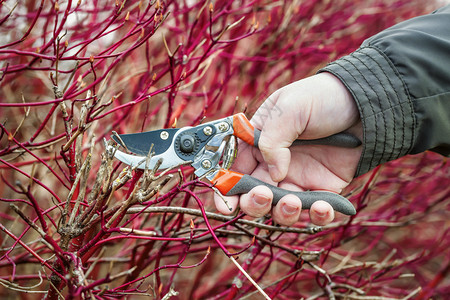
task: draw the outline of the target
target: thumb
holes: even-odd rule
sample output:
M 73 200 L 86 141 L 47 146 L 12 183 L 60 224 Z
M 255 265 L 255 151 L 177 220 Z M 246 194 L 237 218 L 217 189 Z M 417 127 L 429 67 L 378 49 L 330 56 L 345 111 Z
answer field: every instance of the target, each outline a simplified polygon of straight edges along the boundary
M 297 134 L 293 128 L 289 126 L 289 122 L 283 121 L 278 118 L 267 118 L 265 124 L 262 129 L 258 144 L 258 147 L 262 155 L 264 160 L 267 164 L 269 173 L 273 181 L 278 182 L 282 181 L 286 177 L 290 163 L 291 157 L 291 153 L 289 148 L 294 140 L 297 138 Z
M 274 182 L 280 182 L 286 177 L 290 163 L 291 157 L 291 153 L 288 147 L 282 147 L 278 146 L 279 144 L 275 142 L 271 142 L 271 139 L 262 131 L 259 146 L 260 150 L 264 160 L 267 164 L 269 173 L 271 177 Z
M 261 130 L 258 146 L 264 160 L 268 166 L 269 173 L 273 181 L 278 182 L 282 181 L 287 175 L 291 159 L 291 152 L 289 148 L 303 130 L 304 126 L 299 117 L 303 115 L 303 111 L 305 116 L 309 106 L 303 104 L 299 109 L 297 101 L 293 101 L 292 98 L 296 97 L 297 93 L 293 92 L 288 85 L 272 94 L 261 106 L 252 118 L 252 123 Z

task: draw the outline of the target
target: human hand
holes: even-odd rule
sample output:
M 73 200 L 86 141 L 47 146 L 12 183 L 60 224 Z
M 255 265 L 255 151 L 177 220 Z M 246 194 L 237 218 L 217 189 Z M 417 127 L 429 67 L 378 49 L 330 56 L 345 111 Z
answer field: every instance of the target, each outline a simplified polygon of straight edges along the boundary
M 362 147 L 352 148 L 341 148 L 333 146 L 314 145 L 290 146 L 297 139 L 315 139 L 346 131 L 362 139 L 362 127 L 355 101 L 341 81 L 329 73 L 321 73 L 290 84 L 276 91 L 262 104 L 251 120 L 252 125 L 261 130 L 259 149 L 243 143 L 239 143 L 239 153 L 233 168 L 240 173 L 249 174 L 270 184 L 292 191 L 323 190 L 339 193 L 353 178 L 361 155 Z M 266 186 L 257 186 L 245 195 L 226 197 L 227 205 L 220 196 L 215 196 L 216 207 L 222 214 L 231 214 L 238 206 L 247 214 L 253 217 L 260 217 L 272 211 L 273 220 L 282 225 L 292 225 L 298 220 L 301 210 L 301 200 L 293 194 L 283 196 L 276 206 L 272 206 L 272 192 Z M 313 224 L 326 225 L 334 219 L 334 212 L 330 204 L 324 201 L 317 201 L 310 207 L 310 217 Z

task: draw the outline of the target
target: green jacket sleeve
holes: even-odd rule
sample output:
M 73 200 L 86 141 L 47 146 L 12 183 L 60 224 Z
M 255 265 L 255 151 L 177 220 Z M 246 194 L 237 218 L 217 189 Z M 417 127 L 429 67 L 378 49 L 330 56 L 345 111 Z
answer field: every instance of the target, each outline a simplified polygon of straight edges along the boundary
M 448 156 L 450 152 L 450 5 L 428 15 L 417 17 L 398 24 L 381 32 L 365 41 L 358 50 L 333 62 L 319 72 L 330 72 L 339 78 L 351 92 L 358 106 L 363 125 L 363 151 L 356 176 L 367 172 L 378 165 L 405 155 L 432 150 Z

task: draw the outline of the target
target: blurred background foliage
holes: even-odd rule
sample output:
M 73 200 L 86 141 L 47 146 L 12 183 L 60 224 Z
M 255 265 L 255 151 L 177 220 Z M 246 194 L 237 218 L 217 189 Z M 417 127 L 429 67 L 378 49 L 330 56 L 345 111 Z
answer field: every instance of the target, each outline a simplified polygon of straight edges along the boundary
M 200 211 L 199 199 L 208 212 L 214 212 L 211 190 L 192 178 L 192 169 L 181 168 L 158 189 L 151 201 L 130 204 L 123 209 L 129 214 L 116 216 L 142 175 L 121 170 L 125 167 L 108 158 L 102 141 L 114 131 L 125 133 L 192 125 L 244 111 L 249 118 L 267 96 L 286 84 L 313 74 L 327 63 L 353 51 L 367 38 L 388 27 L 409 18 L 430 12 L 443 4 L 437 1 L 407 0 L 181 1 L 28 0 L 24 1 L 0 1 L 0 225 L 0 295 L 4 298 L 72 298 L 139 298 L 138 294 L 167 299 L 258 299 L 262 297 L 222 251 L 206 225 L 205 215 L 193 215 L 186 211 L 169 211 L 168 206 Z M 449 238 L 450 171 L 448 160 L 429 152 L 388 163 L 355 180 L 344 192 L 357 207 L 358 214 L 351 218 L 339 215 L 333 223 L 322 228 L 313 227 L 305 216 L 291 231 L 274 227 L 269 216 L 251 223 L 238 223 L 242 216 L 231 222 L 210 215 L 209 220 L 220 243 L 231 252 L 241 252 L 236 260 L 272 299 L 430 299 L 446 299 L 450 293 L 448 273 L 450 267 Z M 68 222 L 65 207 L 76 217 L 90 215 L 84 223 Z M 75 236 L 68 233 L 64 224 L 83 229 Z M 43 235 L 32 229 L 33 225 L 47 229 Z M 156 209 L 147 213 L 135 209 L 143 206 Z M 67 280 L 52 279 L 58 270 Z M 116 189 L 112 185 L 121 178 L 123 183 Z M 102 170 L 102 157 L 108 169 Z

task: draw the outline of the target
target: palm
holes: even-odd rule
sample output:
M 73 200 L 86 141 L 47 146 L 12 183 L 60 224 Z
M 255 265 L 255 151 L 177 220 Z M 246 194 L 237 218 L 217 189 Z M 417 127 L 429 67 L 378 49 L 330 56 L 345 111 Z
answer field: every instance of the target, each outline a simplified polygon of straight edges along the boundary
M 306 189 L 323 189 L 338 192 L 350 182 L 355 172 L 357 164 L 359 160 L 360 153 L 360 149 L 345 149 L 327 146 L 316 146 L 312 147 L 305 147 L 302 149 L 291 149 L 292 157 L 291 166 L 288 172 L 287 180 L 291 181 Z
M 361 151 L 359 148 L 353 149 L 347 149 L 329 146 L 296 146 L 290 148 L 291 152 L 291 161 L 286 178 L 277 185 L 290 190 L 325 190 L 338 192 L 347 185 L 352 179 L 356 169 Z M 278 184 L 272 181 L 268 171 L 267 165 L 258 149 L 244 146 L 236 163 L 236 170 L 246 173 L 272 184 Z

